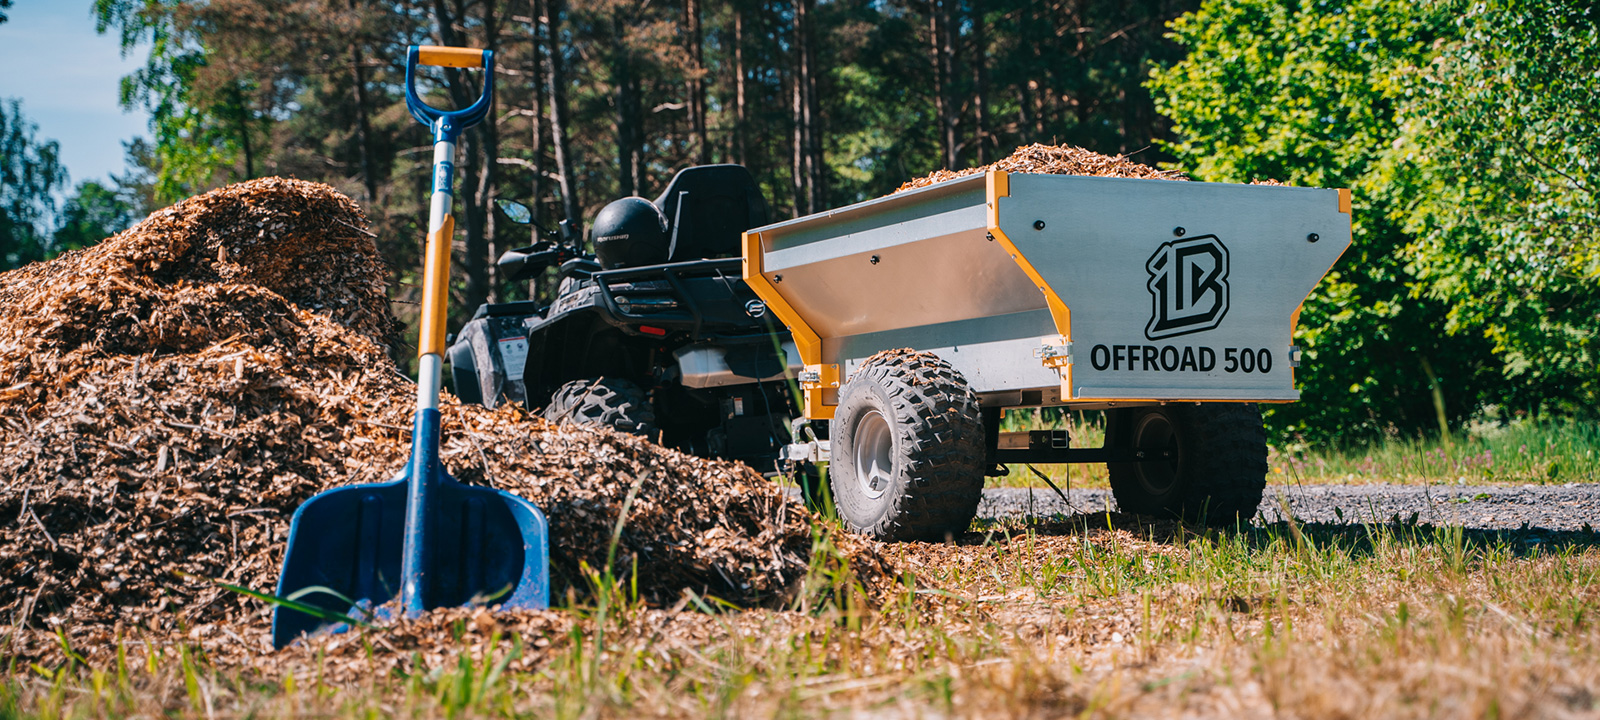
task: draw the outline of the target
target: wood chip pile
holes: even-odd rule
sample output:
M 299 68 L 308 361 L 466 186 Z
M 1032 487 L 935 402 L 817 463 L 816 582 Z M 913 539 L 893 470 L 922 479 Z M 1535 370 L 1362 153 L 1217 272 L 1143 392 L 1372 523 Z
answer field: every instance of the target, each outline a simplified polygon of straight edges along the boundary
M 1172 180 L 1188 180 L 1183 172 L 1162 170 L 1135 162 L 1121 155 L 1108 156 L 1070 145 L 1046 145 L 1037 143 L 1020 147 L 1008 157 L 991 164 L 957 171 L 939 170 L 929 175 L 908 181 L 896 189 L 897 193 L 934 184 L 940 182 L 994 170 L 1010 172 Z
M 185 201 L 92 248 L 0 275 L 0 492 L 0 622 L 100 636 L 114 628 L 160 633 L 182 627 L 192 636 L 243 636 L 259 648 L 270 615 L 264 605 L 172 571 L 270 590 L 275 586 L 292 511 L 312 494 L 332 486 L 390 480 L 407 458 L 415 388 L 385 353 L 397 325 L 387 308 L 382 267 L 356 204 L 325 185 L 271 178 L 223 188 Z M 465 406 L 445 397 L 443 461 L 459 480 L 504 488 L 540 504 L 551 521 L 554 592 L 585 588 L 579 563 L 600 568 L 625 495 L 640 481 L 618 552 L 621 574 L 636 573 L 644 597 L 669 605 L 687 588 L 745 605 L 779 603 L 805 573 L 813 539 L 807 512 L 776 485 L 743 465 L 703 460 L 609 431 L 550 425 L 517 408 Z M 855 542 L 856 568 L 889 573 L 874 544 Z

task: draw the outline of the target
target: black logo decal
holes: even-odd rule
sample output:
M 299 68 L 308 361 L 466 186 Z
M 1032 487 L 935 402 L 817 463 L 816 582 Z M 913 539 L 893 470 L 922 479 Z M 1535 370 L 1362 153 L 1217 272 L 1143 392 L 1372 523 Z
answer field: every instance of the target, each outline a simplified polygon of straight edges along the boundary
M 1229 260 L 1227 250 L 1214 235 L 1206 235 L 1164 243 L 1147 261 L 1146 269 L 1150 276 L 1147 286 L 1152 295 L 1152 317 L 1145 331 L 1146 338 L 1153 341 L 1217 328 L 1229 308 Z

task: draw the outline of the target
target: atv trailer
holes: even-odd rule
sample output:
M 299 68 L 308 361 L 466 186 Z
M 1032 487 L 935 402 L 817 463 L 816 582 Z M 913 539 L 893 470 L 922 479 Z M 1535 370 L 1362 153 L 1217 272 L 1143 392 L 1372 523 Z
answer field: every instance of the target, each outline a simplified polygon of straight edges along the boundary
M 974 515 L 986 475 L 1004 472 L 1003 463 L 1107 462 L 1114 496 L 1124 510 L 1223 525 L 1254 516 L 1266 482 L 1266 445 L 1258 403 L 1296 401 L 1294 373 L 1301 356 L 1292 339 L 1303 301 L 1352 241 L 1348 190 L 989 172 L 752 230 L 744 234 L 744 280 L 790 330 L 800 358 L 806 429 L 781 454 L 794 468 L 828 463 L 832 495 L 840 515 L 853 529 L 886 539 L 939 538 L 964 531 Z M 1003 410 L 1039 407 L 1106 410 L 1108 439 L 1102 448 L 1075 447 L 1064 431 L 998 432 Z

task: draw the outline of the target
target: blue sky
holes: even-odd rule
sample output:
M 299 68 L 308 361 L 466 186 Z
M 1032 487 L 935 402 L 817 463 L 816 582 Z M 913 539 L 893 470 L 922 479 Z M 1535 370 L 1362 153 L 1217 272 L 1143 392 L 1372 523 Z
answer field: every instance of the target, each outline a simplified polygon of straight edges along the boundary
M 148 115 L 141 110 L 126 113 L 118 106 L 119 79 L 143 64 L 144 52 L 123 59 L 116 36 L 96 34 L 91 14 L 92 0 L 16 0 L 7 13 L 9 20 L 0 29 L 0 98 L 22 98 L 22 113 L 37 125 L 36 140 L 58 140 L 63 163 L 68 169 L 72 186 L 84 180 L 105 180 L 110 174 L 123 172 L 125 166 L 122 142 L 137 136 L 148 137 Z

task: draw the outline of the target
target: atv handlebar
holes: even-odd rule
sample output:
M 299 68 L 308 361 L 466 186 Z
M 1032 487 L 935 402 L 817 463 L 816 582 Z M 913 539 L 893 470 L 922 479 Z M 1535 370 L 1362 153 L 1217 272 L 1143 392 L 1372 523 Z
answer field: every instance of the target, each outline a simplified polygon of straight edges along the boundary
M 530 246 L 506 251 L 496 262 L 497 267 L 505 271 L 509 280 L 514 282 L 528 279 L 554 264 L 565 260 L 571 254 L 565 247 L 546 241 Z

